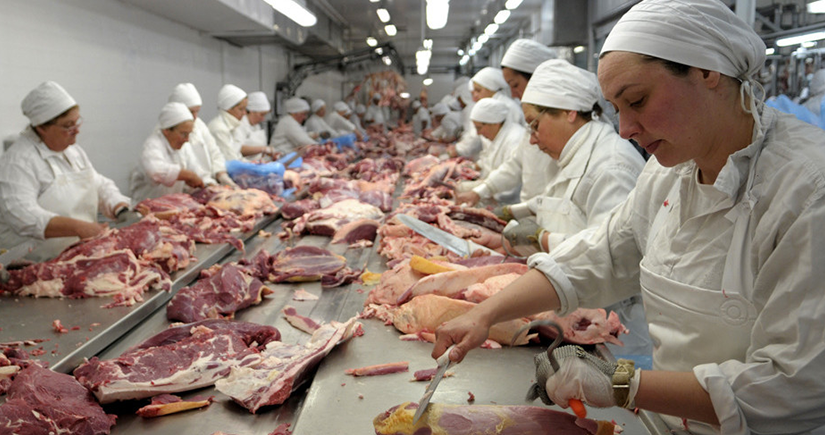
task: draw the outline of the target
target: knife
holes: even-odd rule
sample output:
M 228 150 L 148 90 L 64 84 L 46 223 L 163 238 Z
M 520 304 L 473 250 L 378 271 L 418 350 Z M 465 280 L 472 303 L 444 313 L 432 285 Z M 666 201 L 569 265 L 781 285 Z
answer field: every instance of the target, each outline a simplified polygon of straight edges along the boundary
M 471 241 L 463 239 L 419 220 L 412 216 L 404 214 L 398 214 L 397 216 L 400 221 L 420 235 L 462 257 L 470 257 L 475 251 L 480 250 L 498 256 L 502 256 L 502 254 L 484 246 Z
M 35 245 L 34 241 L 27 241 L 16 246 L 11 248 L 7 251 L 1 254 L 0 255 L 0 265 L 4 265 L 7 266 L 12 263 L 16 261 L 21 259 L 28 254 L 34 249 Z
M 429 403 L 438 385 L 453 362 L 449 359 L 449 355 L 454 346 L 454 345 L 448 348 L 437 360 L 437 371 L 433 378 L 425 390 L 424 394 L 419 401 L 419 406 L 414 415 L 413 424 L 417 423 L 417 422 L 423 414 Z

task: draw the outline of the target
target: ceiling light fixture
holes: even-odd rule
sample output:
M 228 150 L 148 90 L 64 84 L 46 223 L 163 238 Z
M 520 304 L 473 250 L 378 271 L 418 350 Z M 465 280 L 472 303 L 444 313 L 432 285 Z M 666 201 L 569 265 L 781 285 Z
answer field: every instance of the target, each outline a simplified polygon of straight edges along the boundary
M 397 33 L 397 28 L 393 24 L 389 24 L 384 27 L 384 28 L 387 35 L 392 37 L 396 35 Z
M 472 49 L 477 52 L 478 51 L 482 48 L 483 44 L 483 42 L 479 41 L 477 41 L 472 45 Z M 483 34 L 482 36 L 484 36 Z
M 373 47 L 375 47 L 376 46 L 378 41 L 377 42 L 376 38 L 370 36 L 366 38 L 366 42 L 368 46 Z
M 505 4 L 505 8 L 509 10 L 513 10 L 519 7 L 523 0 L 507 0 Z
M 479 43 L 482 45 L 486 43 L 489 40 L 489 36 L 487 34 L 484 34 L 480 35 L 477 41 L 477 43 Z
M 460 56 L 464 56 L 465 54 L 464 50 L 462 49 L 458 49 L 457 51 L 457 55 Z
M 487 35 L 492 35 L 498 30 L 499 26 L 498 24 L 492 23 L 485 27 L 484 34 Z
M 767 48 L 766 51 L 766 55 L 769 56 L 774 54 L 775 53 L 775 49 L 773 48 Z
M 426 0 L 426 16 L 427 26 L 431 29 L 436 30 L 445 27 L 448 20 L 449 8 L 449 0 Z
M 460 60 L 459 63 L 462 66 L 469 62 L 470 56 L 465 54 Z
M 390 15 L 387 9 L 383 8 L 380 8 L 376 10 L 376 12 L 381 22 L 384 23 L 390 21 Z
M 510 10 L 505 9 L 500 11 L 499 11 L 494 18 L 495 23 L 500 25 L 504 23 L 509 18 L 511 13 Z
M 390 66 L 392 63 L 392 61 L 390 57 L 388 56 L 383 56 L 382 59 L 385 65 Z
M 403 92 L 398 95 L 402 98 L 405 99 L 406 99 L 410 98 L 410 94 L 407 92 Z
M 428 86 L 432 84 L 433 83 L 433 79 L 430 77 L 428 77 L 424 79 L 422 83 L 423 83 L 424 86 Z
M 578 46 L 574 47 L 573 52 L 577 54 L 585 51 L 585 47 L 580 45 L 581 46 Z
M 313 27 L 317 22 L 317 17 L 303 5 L 294 0 L 263 0 L 267 3 L 275 10 L 303 27 Z
M 371 0 L 369 1 L 373 3 L 377 3 L 381 0 Z
M 820 14 L 825 13 L 825 0 L 821 0 L 817 1 L 814 1 L 810 3 L 807 4 L 807 12 L 809 13 L 816 14 Z
M 805 42 L 814 41 L 825 39 L 825 31 L 818 32 L 811 33 L 785 38 L 779 39 L 775 42 L 777 46 L 782 47 L 794 45 L 801 44 Z
M 383 55 L 383 48 L 381 47 L 379 47 L 374 50 L 378 55 Z
M 422 43 L 423 47 L 427 50 L 431 50 L 433 46 L 433 40 L 431 39 L 424 39 Z

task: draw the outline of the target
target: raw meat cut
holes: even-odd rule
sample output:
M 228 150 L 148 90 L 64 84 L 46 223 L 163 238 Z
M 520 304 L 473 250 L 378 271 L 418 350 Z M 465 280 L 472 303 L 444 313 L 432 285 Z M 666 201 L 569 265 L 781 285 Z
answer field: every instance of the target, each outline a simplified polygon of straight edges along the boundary
M 271 341 L 280 340 L 281 336 L 279 331 L 275 327 L 256 324 L 251 322 L 229 321 L 222 319 L 208 319 L 188 324 L 174 324 L 163 331 L 126 350 L 123 355 L 129 354 L 141 349 L 148 349 L 156 347 L 173 345 L 191 336 L 197 327 L 205 327 L 218 333 L 235 334 L 241 337 L 244 342 L 257 346 L 262 346 Z
M 312 334 L 321 327 L 323 322 L 317 322 L 311 318 L 299 315 L 294 307 L 287 305 L 281 310 L 285 318 L 291 325 L 300 330 L 309 334 Z
M 240 267 L 236 264 L 230 263 L 223 265 L 215 265 L 208 270 L 201 272 L 202 277 L 194 285 L 183 288 L 171 299 L 167 306 L 167 318 L 188 323 L 209 318 L 233 318 L 236 311 L 258 304 L 263 300 L 263 296 L 272 292 L 259 279 L 249 274 L 247 269 Z
M 280 213 L 283 218 L 287 220 L 291 220 L 301 216 L 311 211 L 319 209 L 320 207 L 317 200 L 313 199 L 302 199 L 283 205 L 280 210 Z
M 162 332 L 163 338 L 153 337 L 146 341 L 168 343 L 163 345 L 144 347 L 129 350 L 116 359 L 102 361 L 95 357 L 79 366 L 73 373 L 79 382 L 95 394 L 101 404 L 121 400 L 139 399 L 165 393 L 187 391 L 211 385 L 228 374 L 231 367 L 237 366 L 241 367 L 259 363 L 262 358 L 258 349 L 267 343 L 255 342 L 254 337 L 274 337 L 280 335 L 271 327 L 251 324 L 241 325 L 236 331 L 231 324 L 219 328 L 211 329 L 204 323 L 189 324 L 190 335 L 169 343 L 170 339 L 181 337 L 180 331 Z M 225 322 L 215 319 L 211 322 Z
M 135 206 L 135 210 L 145 216 L 153 214 L 160 219 L 167 219 L 177 213 L 185 211 L 196 211 L 204 206 L 196 201 L 191 195 L 183 193 L 176 193 L 174 194 L 169 194 L 156 198 L 146 199 L 140 202 Z
M 359 220 L 352 221 L 342 226 L 333 236 L 331 243 L 336 244 L 342 243 L 353 244 L 357 242 L 367 240 L 365 241 L 373 242 L 376 236 L 380 224 L 378 221 L 371 219 L 357 219 Z
M 263 277 L 268 281 L 276 283 L 285 282 L 293 282 L 322 281 L 322 287 L 334 287 L 356 278 L 360 275 L 360 271 L 354 271 L 347 266 L 345 258 L 322 248 L 310 246 L 301 246 L 280 251 L 268 259 L 266 269 L 261 268 L 261 272 L 267 274 Z M 257 264 L 261 264 L 262 259 L 256 259 Z
M 610 422 L 579 418 L 574 415 L 538 406 L 468 405 L 454 405 L 431 403 L 418 422 L 413 425 L 413 417 L 418 407 L 417 403 L 407 402 L 391 408 L 374 418 L 375 435 L 465 435 L 469 434 L 478 435 L 614 435 L 614 424 Z
M 183 400 L 177 396 L 169 394 L 162 394 L 157 396 L 152 397 L 151 403 L 137 410 L 136 414 L 145 418 L 150 418 L 202 408 L 211 404 L 214 400 L 214 396 L 205 397 L 197 396 L 187 400 Z
M 385 214 L 378 208 L 372 205 L 364 203 L 356 199 L 347 199 L 342 201 L 334 203 L 328 207 L 309 212 L 294 220 L 283 224 L 285 228 L 296 234 L 310 234 L 328 236 L 332 236 L 346 224 L 355 220 L 364 219 L 381 220 Z
M 228 243 L 243 252 L 244 248 L 243 242 L 237 237 L 255 228 L 256 215 L 248 215 L 238 216 L 231 212 L 224 211 L 213 207 L 205 207 L 199 211 L 178 213 L 169 219 L 167 225 L 186 235 L 192 241 L 207 244 Z
M 467 287 L 465 291 L 461 294 L 461 298 L 475 303 L 479 303 L 501 290 L 523 275 L 519 273 L 507 273 L 488 278 L 482 282 L 475 283 Z
M 443 296 L 429 294 L 416 297 L 398 308 L 394 313 L 393 324 L 400 331 L 406 334 L 422 332 L 434 332 L 443 323 L 453 319 L 467 312 L 477 304 L 466 301 L 454 299 Z M 491 327 L 488 338 L 503 345 L 510 345 L 513 337 L 521 328 L 529 323 L 528 319 L 523 318 L 495 324 Z M 523 331 L 514 344 L 521 345 L 528 343 L 527 331 Z
M 412 269 L 409 264 L 411 260 L 407 259 L 395 265 L 392 269 L 387 271 L 382 274 L 379 284 L 371 290 L 365 302 L 365 306 L 372 304 L 396 304 L 400 296 L 408 289 L 426 275 L 424 275 Z
M 426 294 L 436 294 L 444 296 L 457 297 L 463 290 L 476 283 L 483 282 L 492 277 L 507 274 L 516 274 L 523 275 L 529 269 L 526 265 L 515 263 L 498 264 L 435 274 L 427 276 L 421 279 L 402 294 L 397 301 L 399 305 L 413 297 Z
M 489 229 L 498 233 L 502 233 L 507 223 L 499 218 L 493 213 L 487 209 L 462 206 L 450 206 L 450 211 L 448 212 L 448 216 L 453 219 L 469 222 Z
M 292 299 L 296 301 L 307 301 L 318 300 L 319 297 L 307 291 L 303 288 L 294 291 Z
M 629 332 L 622 324 L 617 314 L 613 311 L 608 315 L 605 309 L 589 309 L 579 308 L 565 317 L 560 317 L 551 311 L 545 312 L 530 316 L 531 319 L 540 320 L 551 320 L 563 327 L 565 342 L 580 344 L 594 344 L 607 342 L 622 346 L 624 345 L 617 337 L 621 334 L 625 334 Z M 540 334 L 552 338 L 556 336 L 555 329 L 538 327 Z
M 278 209 L 269 194 L 257 189 L 227 189 L 219 191 L 210 198 L 206 204 L 223 210 L 230 211 L 238 215 L 250 215 L 258 217 L 265 215 L 276 213 Z
M 353 376 L 374 376 L 390 374 L 402 372 L 407 372 L 410 364 L 406 361 L 402 361 L 400 362 L 388 363 L 384 364 L 374 365 L 351 369 L 346 369 L 345 374 Z
M 312 371 L 325 356 L 338 344 L 358 334 L 361 325 L 353 318 L 342 324 L 336 322 L 322 326 L 314 332 L 310 341 L 304 345 L 297 345 L 271 341 L 261 353 L 263 360 L 258 363 L 250 365 L 235 365 L 229 375 L 215 383 L 216 388 L 253 413 L 264 406 L 281 404 L 290 396 L 292 391 L 310 378 Z
M 111 427 L 115 424 L 116 416 L 107 414 L 95 400 L 91 393 L 69 375 L 54 372 L 33 363 L 19 372 L 9 389 L 6 402 L 0 406 L 0 433 L 11 435 L 36 435 L 51 434 L 96 435 L 109 434 Z

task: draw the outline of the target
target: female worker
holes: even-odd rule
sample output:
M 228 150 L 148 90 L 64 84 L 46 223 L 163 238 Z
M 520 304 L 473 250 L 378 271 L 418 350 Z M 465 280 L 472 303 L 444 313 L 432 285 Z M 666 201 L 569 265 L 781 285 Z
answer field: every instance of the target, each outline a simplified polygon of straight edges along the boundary
M 281 117 L 271 137 L 270 143 L 276 151 L 284 154 L 302 149 L 305 145 L 317 144 L 316 140 L 304 129 L 303 124 L 307 119 L 310 109 L 309 104 L 302 98 L 294 97 L 287 100 L 283 106 L 287 114 Z
M 327 139 L 341 135 L 327 123 L 325 118 L 326 114 L 326 104 L 324 100 L 317 99 L 312 102 L 311 108 L 313 113 L 307 120 L 304 127 L 308 133 L 317 133 L 321 139 Z
M 208 123 L 209 129 L 216 141 L 224 156 L 225 160 L 242 160 L 247 156 L 256 156 L 262 154 L 273 155 L 274 150 L 264 144 L 253 145 L 242 142 L 241 138 L 245 137 L 246 130 L 236 133 L 241 126 L 241 120 L 247 115 L 248 97 L 247 93 L 235 85 L 226 84 L 219 90 L 218 97 L 219 114 Z
M 140 164 L 133 170 L 131 178 L 132 195 L 135 201 L 159 197 L 167 194 L 184 192 L 185 186 L 196 187 L 203 187 L 203 181 L 190 167 L 193 160 L 189 146 L 187 142 L 194 128 L 194 118 L 188 107 L 181 103 L 172 102 L 164 105 L 159 116 L 158 126 L 155 130 L 146 140 L 143 145 Z
M 472 87 L 471 92 L 472 98 L 476 102 L 483 98 L 495 98 L 507 104 L 511 109 L 510 118 L 524 124 L 524 117 L 521 108 L 518 104 L 511 96 L 510 89 L 502 73 L 502 69 L 491 67 L 485 67 L 473 76 L 470 82 Z
M 88 238 L 100 234 L 107 226 L 96 223 L 99 209 L 108 217 L 113 218 L 129 208 L 130 199 L 120 193 L 114 182 L 95 171 L 84 150 L 75 144 L 82 120 L 79 107 L 73 98 L 57 83 L 49 81 L 41 84 L 27 94 L 22 103 L 22 112 L 31 121 L 13 145 L 0 159 L 0 248 L 10 248 L 27 242 L 38 246 L 38 252 L 42 258 L 51 257 L 80 238 Z
M 433 355 L 438 357 L 450 343 L 459 343 L 449 356 L 457 362 L 481 342 L 489 325 L 538 310 L 556 309 L 562 316 L 580 305 L 595 306 L 627 297 L 631 282 L 640 283 L 654 348 L 652 371 L 627 370 L 614 381 L 577 358 L 562 358 L 559 371 L 544 383 L 550 399 L 563 406 L 574 396 L 594 406 L 632 406 L 661 413 L 671 429 L 683 426 L 693 434 L 820 433 L 825 429 L 825 319 L 821 284 L 825 279 L 825 141 L 820 130 L 763 105 L 754 88 L 754 77 L 765 61 L 765 45 L 750 27 L 718 0 L 646 0 L 636 5 L 619 20 L 603 45 L 598 75 L 605 95 L 620 114 L 620 135 L 633 139 L 653 155 L 628 199 L 596 230 L 577 234 L 550 255 L 539 254 L 530 258 L 531 271 L 508 288 L 460 318 L 439 329 Z
M 242 117 L 240 125 L 233 133 L 234 139 L 244 146 L 261 149 L 264 148 L 261 152 L 268 152 L 267 143 L 267 135 L 263 123 L 267 116 L 271 110 L 271 106 L 267 95 L 261 91 L 257 91 L 247 94 L 248 103 L 246 109 L 246 115 Z

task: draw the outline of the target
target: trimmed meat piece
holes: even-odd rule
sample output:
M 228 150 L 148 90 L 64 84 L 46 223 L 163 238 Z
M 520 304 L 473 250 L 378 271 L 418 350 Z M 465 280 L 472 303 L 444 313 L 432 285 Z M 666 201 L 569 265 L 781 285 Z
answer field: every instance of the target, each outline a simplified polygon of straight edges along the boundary
M 345 370 L 345 374 L 358 377 L 361 376 L 374 376 L 390 374 L 402 372 L 407 372 L 410 364 L 406 361 L 399 362 L 380 364 Z
M 214 396 L 210 396 L 206 398 L 199 396 L 183 401 L 180 397 L 169 394 L 161 394 L 152 398 L 151 403 L 137 410 L 136 414 L 145 418 L 150 418 L 202 408 L 211 404 L 214 400 Z

